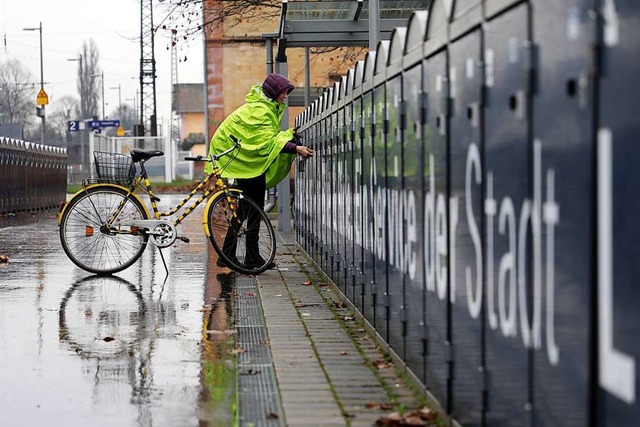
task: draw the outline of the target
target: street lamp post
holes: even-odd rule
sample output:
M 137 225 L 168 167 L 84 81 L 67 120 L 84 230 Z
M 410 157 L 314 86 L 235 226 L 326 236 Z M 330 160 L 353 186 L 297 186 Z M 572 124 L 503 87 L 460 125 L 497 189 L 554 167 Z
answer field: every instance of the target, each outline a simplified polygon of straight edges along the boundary
M 103 70 L 100 74 L 95 74 L 90 76 L 93 77 L 101 77 L 102 87 L 102 118 L 104 121 L 105 117 L 105 107 L 104 88 L 104 72 Z
M 40 58 L 40 74 L 41 92 L 44 88 L 43 65 L 43 45 L 42 26 L 42 22 L 40 22 L 38 27 L 23 28 L 23 30 L 28 31 L 39 31 Z M 45 123 L 45 107 L 44 103 L 41 107 L 41 110 L 39 110 L 39 115 L 41 118 L 41 144 L 44 145 Z
M 118 90 L 119 98 L 118 110 L 119 114 L 121 109 L 122 108 L 121 95 L 121 86 L 119 83 L 117 87 L 111 87 L 108 89 L 116 89 Z
M 138 97 L 138 90 L 136 90 L 136 94 L 131 98 L 129 98 L 125 99 L 128 100 L 133 101 L 133 107 L 134 121 L 134 125 L 137 124 L 138 120 L 138 105 L 137 101 Z
M 78 80 L 80 85 L 79 89 L 80 95 L 80 110 L 81 120 L 84 120 L 86 115 L 85 112 L 85 104 L 83 99 L 84 95 L 83 78 L 83 57 L 80 53 L 77 58 L 70 58 L 66 61 L 79 61 L 79 75 Z M 85 158 L 85 134 L 83 129 L 80 136 L 81 137 L 80 152 L 80 162 L 81 170 L 84 170 Z

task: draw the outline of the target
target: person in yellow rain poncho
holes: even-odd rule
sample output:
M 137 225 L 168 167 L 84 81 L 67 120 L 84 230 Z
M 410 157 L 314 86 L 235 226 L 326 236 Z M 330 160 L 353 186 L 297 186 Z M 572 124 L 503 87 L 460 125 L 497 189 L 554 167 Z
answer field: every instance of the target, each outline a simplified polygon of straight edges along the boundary
M 297 154 L 304 158 L 313 156 L 314 150 L 301 145 L 301 139 L 294 129 L 281 130 L 280 123 L 286 107 L 284 101 L 294 87 L 286 77 L 278 74 L 269 74 L 261 85 L 253 85 L 245 99 L 245 103 L 228 116 L 220 125 L 211 139 L 209 150 L 210 154 L 218 154 L 232 147 L 234 143 L 230 136 L 237 138 L 242 146 L 229 157 L 234 159 L 226 164 L 221 163 L 223 178 L 234 178 L 243 193 L 264 208 L 266 189 L 271 188 L 289 175 L 292 163 Z M 248 239 L 245 264 L 260 264 L 265 261 L 258 259 L 257 241 L 253 242 Z M 235 242 L 231 239 L 226 239 L 222 249 L 227 254 L 235 253 Z M 219 259 L 218 266 L 227 267 L 225 263 Z M 209 163 L 204 171 L 210 172 L 212 167 Z M 259 232 L 255 231 L 249 234 L 257 236 Z M 276 267 L 273 263 L 268 268 Z

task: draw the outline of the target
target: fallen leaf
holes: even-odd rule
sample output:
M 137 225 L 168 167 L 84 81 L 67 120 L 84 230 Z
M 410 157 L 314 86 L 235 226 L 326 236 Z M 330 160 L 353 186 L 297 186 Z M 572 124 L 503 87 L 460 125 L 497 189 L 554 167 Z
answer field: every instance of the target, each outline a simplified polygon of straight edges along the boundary
M 311 281 L 307 281 L 303 283 L 300 284 L 306 286 L 311 286 L 312 284 L 312 282 Z
M 436 419 L 438 415 L 437 411 L 432 410 L 432 409 L 425 406 L 419 410 L 411 413 L 411 415 L 419 416 L 420 417 L 425 420 L 434 420 Z
M 350 354 L 346 351 L 342 351 L 341 350 L 340 355 L 347 355 Z
M 231 350 L 228 352 L 231 354 L 240 354 L 245 352 L 247 350 L 240 348 L 235 348 Z
M 394 412 L 387 414 L 380 417 L 376 420 L 376 426 L 401 426 L 403 419 L 402 415 L 398 412 Z
M 388 410 L 393 409 L 393 404 L 391 403 L 385 402 L 387 403 L 381 402 L 367 402 L 365 405 L 366 408 L 371 409 L 379 409 Z
M 409 412 L 403 415 L 398 412 L 394 412 L 381 416 L 376 422 L 377 426 L 408 427 L 411 426 L 425 426 L 431 424 L 432 421 L 437 419 L 437 412 L 427 407 L 424 407 L 418 410 Z M 376 408 L 376 402 L 372 402 L 371 404 L 367 404 L 367 408 Z
M 108 342 L 114 341 L 115 339 L 114 337 L 108 336 L 103 338 L 103 341 Z
M 207 330 L 207 333 L 211 335 L 217 335 L 228 336 L 236 334 L 238 332 L 235 330 Z
M 268 419 L 279 419 L 279 417 L 276 413 L 270 412 L 266 415 L 267 420 Z
M 393 367 L 393 364 L 390 362 L 383 360 L 379 359 L 372 362 L 372 364 L 378 369 L 389 369 Z
M 320 306 L 324 304 L 322 303 L 303 303 L 299 302 L 299 303 L 294 304 L 294 307 L 300 308 L 301 307 L 318 306 Z
M 426 424 L 422 418 L 420 417 L 409 415 L 407 415 L 406 417 L 405 415 L 402 426 L 425 426 Z
M 334 306 L 337 308 L 345 308 L 346 306 L 346 304 L 344 302 L 334 301 Z
M 3 254 L 4 255 L 0 255 L 0 263 L 7 263 L 9 262 L 9 258 L 8 256 Z

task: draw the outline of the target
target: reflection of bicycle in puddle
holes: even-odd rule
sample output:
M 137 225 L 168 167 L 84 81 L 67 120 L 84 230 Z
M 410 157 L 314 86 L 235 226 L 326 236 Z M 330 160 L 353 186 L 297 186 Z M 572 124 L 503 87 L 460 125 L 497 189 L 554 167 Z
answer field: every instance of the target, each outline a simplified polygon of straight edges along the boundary
M 65 294 L 60 304 L 59 317 L 59 338 L 81 356 L 86 358 L 109 359 L 131 356 L 144 337 L 146 306 L 141 294 L 131 283 L 114 276 L 90 276 L 75 283 Z
M 153 376 L 151 366 L 151 357 L 154 340 L 147 335 L 147 307 L 139 290 L 127 281 L 115 276 L 90 276 L 77 282 L 67 290 L 60 304 L 59 315 L 59 340 L 84 360 L 83 369 L 87 380 L 91 382 L 93 400 L 99 404 L 113 405 L 123 391 L 122 386 L 129 386 L 131 393 L 122 396 L 127 405 L 132 404 L 138 406 L 137 414 L 139 425 L 148 425 L 152 418 L 149 405 Z

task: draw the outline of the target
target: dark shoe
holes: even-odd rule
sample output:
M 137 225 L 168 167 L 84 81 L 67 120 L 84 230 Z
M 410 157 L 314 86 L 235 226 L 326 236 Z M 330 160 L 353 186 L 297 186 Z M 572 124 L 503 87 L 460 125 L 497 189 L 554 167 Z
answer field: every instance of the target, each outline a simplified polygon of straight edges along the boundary
M 257 260 L 247 259 L 244 265 L 248 268 L 258 268 L 263 267 L 266 261 L 262 259 L 261 260 Z M 274 263 L 276 262 L 271 262 L 266 268 L 267 270 L 272 269 L 277 267 L 278 266 Z
M 220 257 L 218 257 L 216 264 L 219 267 L 232 269 L 232 267 Z M 235 264 L 239 264 L 238 260 L 234 257 L 235 258 L 231 258 L 231 261 L 235 263 Z

